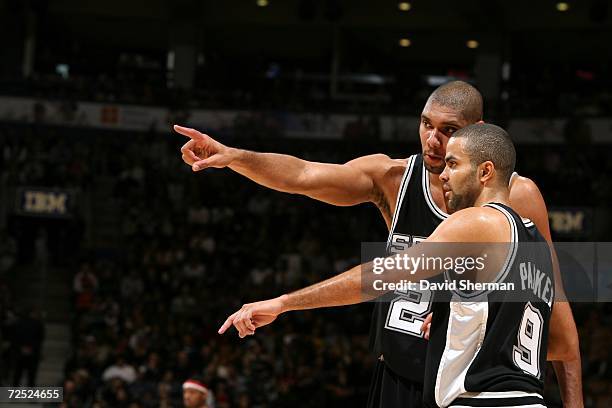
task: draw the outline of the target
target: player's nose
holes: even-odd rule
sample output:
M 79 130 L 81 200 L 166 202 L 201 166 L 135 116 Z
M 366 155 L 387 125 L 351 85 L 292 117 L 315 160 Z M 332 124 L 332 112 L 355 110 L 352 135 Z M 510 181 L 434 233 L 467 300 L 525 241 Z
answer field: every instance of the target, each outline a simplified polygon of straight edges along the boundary
M 437 129 L 432 129 L 429 133 L 427 141 L 427 143 L 432 149 L 436 149 L 440 147 L 440 141 L 438 137 L 438 133 Z
M 439 178 L 442 182 L 446 183 L 448 180 L 448 175 L 446 170 L 447 168 L 445 167 L 443 171 L 439 176 Z

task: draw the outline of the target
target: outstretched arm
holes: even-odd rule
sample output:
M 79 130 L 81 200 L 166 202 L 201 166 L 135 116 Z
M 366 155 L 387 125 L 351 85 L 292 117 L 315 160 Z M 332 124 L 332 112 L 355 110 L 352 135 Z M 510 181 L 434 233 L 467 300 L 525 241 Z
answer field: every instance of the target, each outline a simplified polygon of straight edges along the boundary
M 227 167 L 261 185 L 278 191 L 304 195 L 331 204 L 341 206 L 349 206 L 371 201 L 377 203 L 380 195 L 380 184 L 392 167 L 402 166 L 399 162 L 381 154 L 361 157 L 343 164 L 335 164 L 306 161 L 293 156 L 273 153 L 260 153 L 229 147 L 194 129 L 175 125 L 174 130 L 190 139 L 181 149 L 183 160 L 196 172 L 210 167 L 223 168 Z
M 341 274 L 292 293 L 269 300 L 244 305 L 240 310 L 229 316 L 219 330 L 220 335 L 233 325 L 238 330 L 240 337 L 253 334 L 257 328 L 270 323 L 280 314 L 290 311 L 349 305 L 373 299 L 385 293 L 385 290 L 377 290 L 373 288 L 374 275 L 371 273 L 373 264 L 370 262 L 353 268 Z M 490 220 L 491 212 L 496 216 L 500 215 L 496 210 L 477 208 L 469 208 L 454 214 L 441 224 L 425 242 L 430 243 L 444 243 L 495 242 L 508 235 L 509 231 L 504 234 L 501 230 L 510 228 L 506 224 Z M 385 270 L 384 282 L 399 282 L 406 278 L 416 281 L 430 277 L 442 272 L 442 269 L 416 269 L 410 276 L 406 270 L 396 269 Z M 428 245 L 422 244 L 407 249 L 404 253 L 408 258 L 437 257 L 448 255 L 453 246 Z M 458 246 L 457 251 L 463 251 L 465 247 Z
M 354 304 L 367 300 L 362 296 L 361 285 L 361 264 L 339 275 L 297 291 L 272 299 L 243 305 L 241 309 L 228 317 L 218 332 L 222 334 L 233 325 L 238 331 L 240 338 L 254 334 L 255 330 L 274 321 L 279 314 L 290 311 L 339 306 Z
M 290 311 L 348 305 L 359 303 L 368 299 L 362 295 L 361 276 L 362 264 L 341 274 L 292 293 L 268 300 L 243 305 L 241 309 L 228 317 L 217 333 L 222 334 L 233 325 L 238 331 L 240 338 L 254 334 L 255 330 L 274 321 L 279 314 Z M 369 267 L 364 264 L 364 268 Z

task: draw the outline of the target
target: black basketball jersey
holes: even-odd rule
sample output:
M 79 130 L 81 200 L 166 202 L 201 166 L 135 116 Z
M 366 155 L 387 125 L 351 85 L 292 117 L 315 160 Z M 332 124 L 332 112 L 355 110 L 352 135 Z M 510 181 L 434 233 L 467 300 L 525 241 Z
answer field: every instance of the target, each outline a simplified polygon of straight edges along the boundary
M 412 291 L 408 290 L 389 293 L 375 303 L 370 332 L 370 347 L 377 357 L 382 355 L 385 363 L 398 375 L 419 383 L 423 383 L 427 343 L 420 328 L 432 307 L 432 291 Z M 425 169 L 421 153 L 410 157 L 400 186 L 387 244 L 387 250 L 389 254 L 400 252 L 413 245 L 427 238 L 448 215 L 437 207 L 430 193 L 429 172 Z
M 506 262 L 495 278 L 496 283 L 514 284 L 514 290 L 492 290 L 480 293 L 436 292 L 425 373 L 424 398 L 426 407 L 471 406 L 499 406 L 502 399 L 517 405 L 543 406 L 542 394 L 547 350 L 547 340 L 554 296 L 554 279 L 550 253 L 545 240 L 531 222 L 527 222 L 509 207 L 499 204 L 486 204 L 504 213 L 511 227 L 511 238 Z M 447 302 L 440 302 L 440 296 L 448 296 Z

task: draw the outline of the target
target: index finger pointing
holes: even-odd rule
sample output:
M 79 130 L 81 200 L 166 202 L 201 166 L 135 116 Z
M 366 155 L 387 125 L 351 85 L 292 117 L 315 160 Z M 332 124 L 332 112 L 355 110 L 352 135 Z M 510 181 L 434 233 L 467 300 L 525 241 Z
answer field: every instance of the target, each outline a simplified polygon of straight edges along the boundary
M 229 316 L 224 323 L 220 328 L 218 331 L 219 334 L 224 334 L 227 329 L 233 325 L 233 320 L 236 315 L 239 312 L 235 312 L 235 313 Z
M 183 135 L 195 140 L 202 140 L 204 139 L 204 135 L 198 131 L 194 129 L 181 126 L 178 125 L 174 125 L 173 128 L 176 132 Z

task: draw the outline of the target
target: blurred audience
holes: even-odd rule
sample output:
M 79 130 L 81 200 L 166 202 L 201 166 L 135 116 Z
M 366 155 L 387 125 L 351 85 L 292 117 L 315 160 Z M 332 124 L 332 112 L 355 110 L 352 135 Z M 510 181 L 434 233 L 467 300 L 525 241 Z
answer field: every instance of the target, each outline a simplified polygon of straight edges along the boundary
M 445 67 L 420 66 L 400 67 L 373 61 L 338 81 L 337 94 L 345 97 L 330 98 L 330 80 L 326 80 L 327 64 L 305 68 L 297 61 L 286 61 L 282 64 L 262 58 L 245 61 L 222 58 L 206 58 L 206 62 L 196 67 L 194 87 L 189 90 L 173 87 L 160 55 L 125 54 L 102 57 L 97 53 L 88 55 L 86 66 L 97 68 L 80 71 L 86 50 L 82 49 L 74 58 L 73 64 L 64 54 L 62 66 L 68 67 L 68 72 L 58 71 L 57 56 L 44 55 L 35 74 L 24 80 L 0 81 L 4 94 L 46 98 L 62 101 L 58 111 L 63 119 L 79 122 L 75 101 L 87 101 L 168 106 L 173 108 L 177 119 L 184 115 L 183 110 L 195 108 L 313 112 L 341 112 L 379 114 L 402 114 L 419 111 L 433 87 L 428 84 L 428 77 L 444 77 L 469 80 L 469 72 L 449 70 Z M 604 116 L 612 110 L 612 96 L 607 64 L 589 62 L 587 70 L 581 62 L 542 62 L 535 68 L 530 59 L 523 61 L 515 57 L 509 76 L 501 83 L 500 103 L 490 102 L 486 117 L 498 117 L 501 121 L 514 117 Z M 347 132 L 353 137 L 364 131 L 364 125 L 354 124 Z M 41 119 L 45 114 L 42 104 L 38 113 Z

